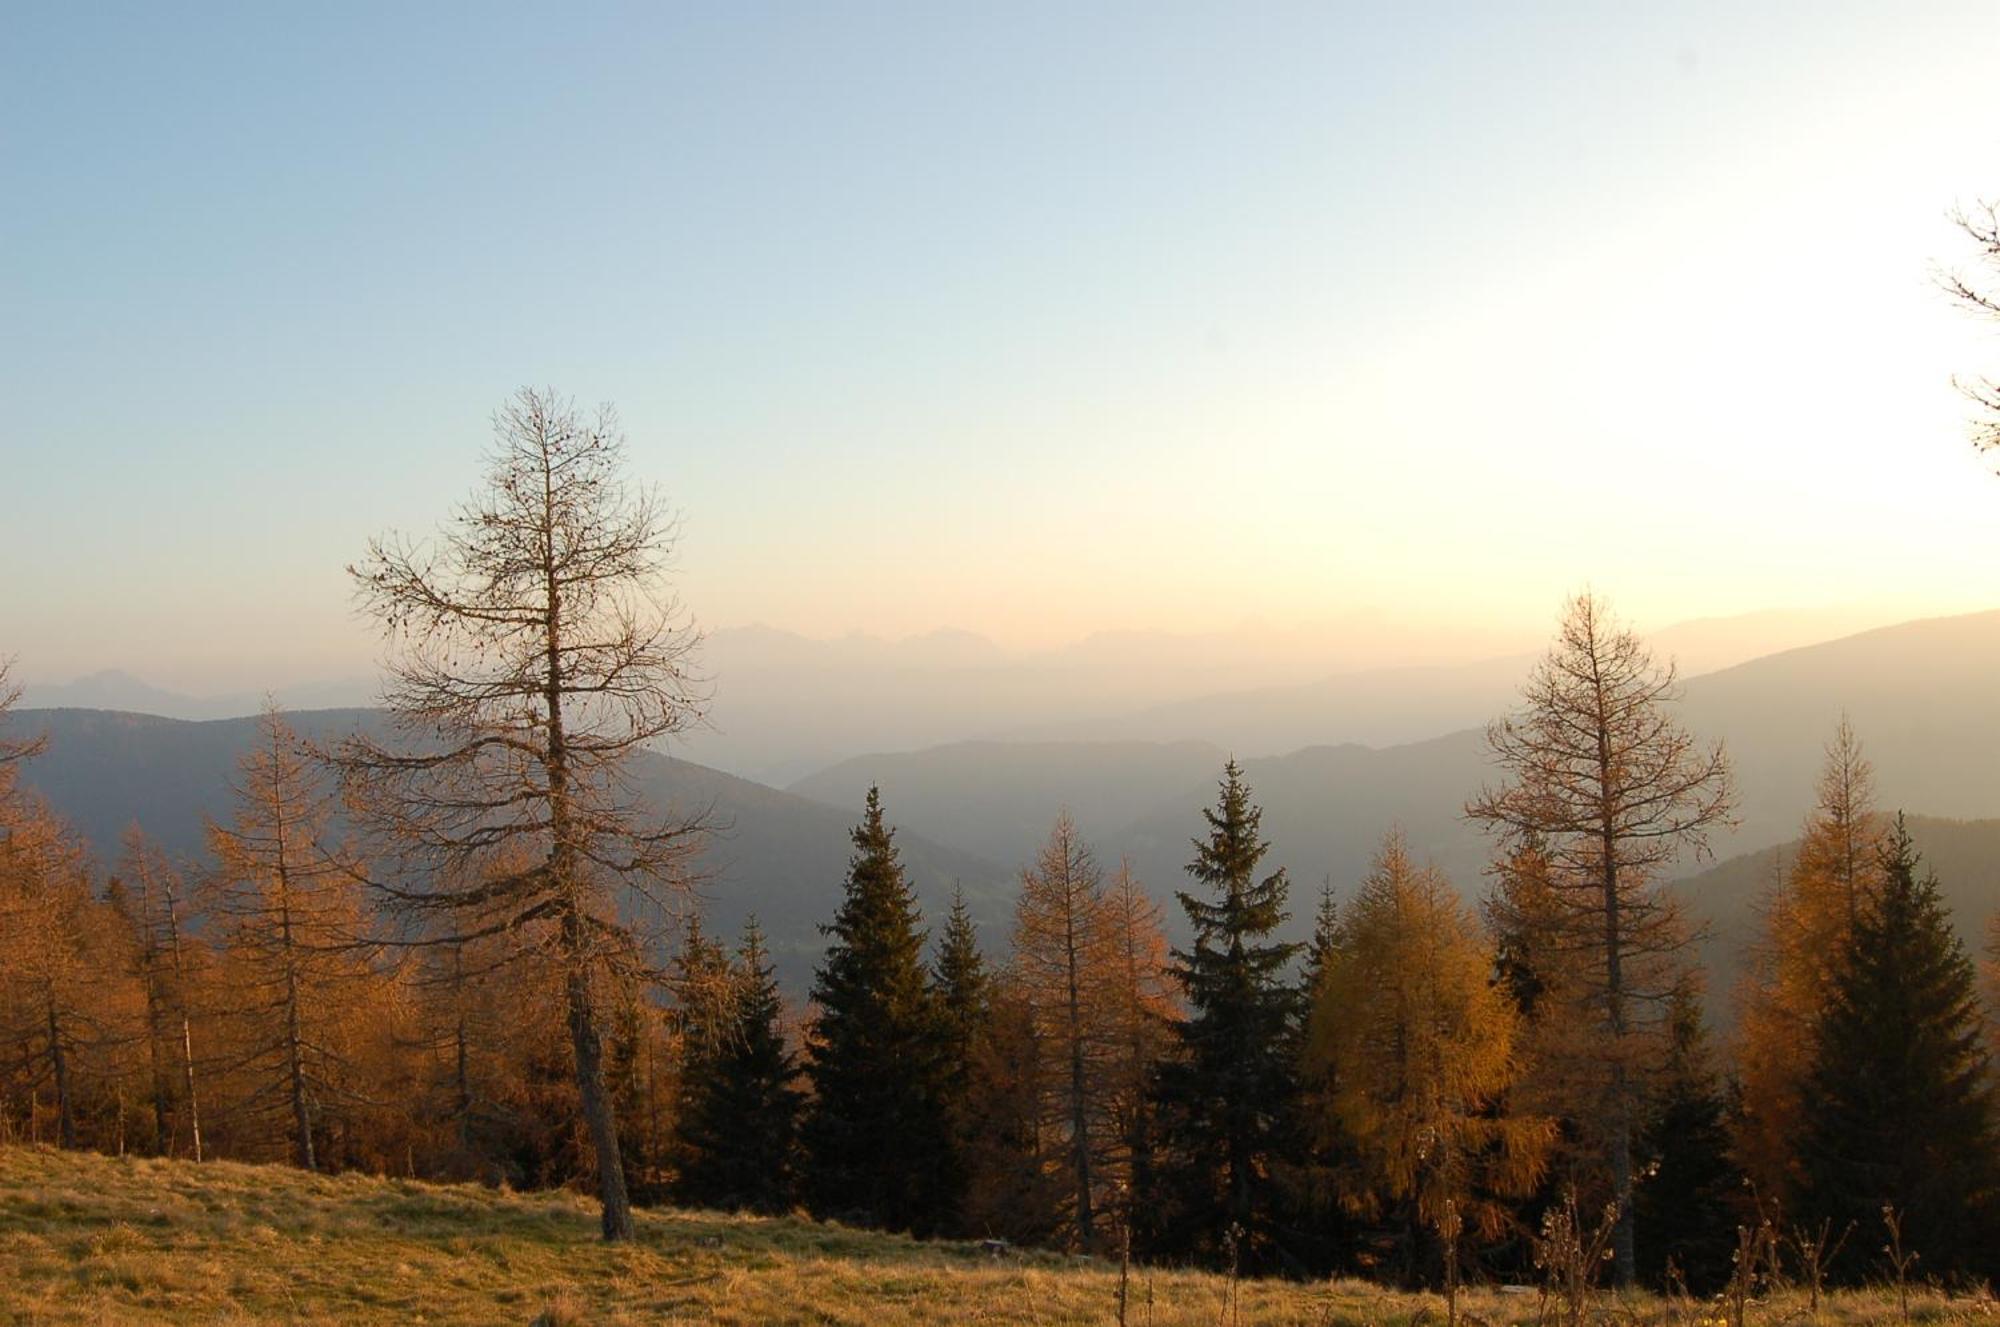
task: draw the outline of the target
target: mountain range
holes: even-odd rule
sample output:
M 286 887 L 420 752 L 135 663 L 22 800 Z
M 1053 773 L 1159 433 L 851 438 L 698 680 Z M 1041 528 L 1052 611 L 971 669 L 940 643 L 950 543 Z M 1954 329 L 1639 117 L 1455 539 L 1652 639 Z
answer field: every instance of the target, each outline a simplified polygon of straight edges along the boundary
M 1711 1005 L 1727 1023 L 1738 983 L 1750 965 L 1762 905 L 1776 879 L 1797 859 L 1798 841 L 1793 841 L 1733 857 L 1679 883 L 1690 912 L 1710 924 L 1699 946 Z M 1921 859 L 1918 872 L 1934 872 L 1960 937 L 1971 953 L 1981 954 L 1989 939 L 1988 927 L 2000 916 L 2000 819 L 1959 820 L 1913 815 L 1905 820 Z
M 694 764 L 643 751 L 636 757 L 633 782 L 642 797 L 667 814 L 705 812 L 714 829 L 694 865 L 707 929 L 732 939 L 752 912 L 767 933 L 781 980 L 790 988 L 803 991 L 823 945 L 816 927 L 830 919 L 840 899 L 850 845 L 848 833 L 862 810 L 822 804 Z M 204 824 L 229 817 L 237 762 L 255 735 L 255 718 L 191 721 L 93 709 L 19 710 L 0 721 L 0 732 L 47 734 L 47 750 L 24 767 L 23 780 L 89 839 L 103 867 L 114 867 L 122 834 L 134 823 L 178 857 L 198 863 L 204 856 Z M 897 840 L 927 916 L 942 916 L 955 884 L 962 885 L 975 917 L 990 929 L 1001 924 L 1012 904 L 1003 869 L 907 830 Z M 307 735 L 326 737 L 381 722 L 379 710 L 331 710 L 288 713 L 288 721 Z
M 1378 614 L 1362 614 L 1308 628 L 1280 631 L 1254 624 L 1181 631 L 1101 631 L 1057 647 L 1009 648 L 974 632 L 943 630 L 897 639 L 857 634 L 822 640 L 757 624 L 707 634 L 697 656 L 707 720 L 677 741 L 675 755 L 768 784 L 783 785 L 865 752 L 909 750 L 964 739 L 1063 741 L 1208 741 L 1247 756 L 1279 755 L 1311 744 L 1357 742 L 1376 746 L 1415 741 L 1481 722 L 1508 702 L 1531 657 L 1532 636 L 1391 622 Z M 1649 634 L 1655 646 L 1690 672 L 1703 672 L 1883 621 L 1882 609 L 1853 605 L 1819 610 L 1777 610 L 1681 623 Z M 262 693 L 188 694 L 113 669 L 55 685 L 31 680 L 22 703 L 32 708 L 96 708 L 201 720 L 255 713 Z M 372 705 L 379 689 L 373 678 L 358 675 L 276 687 L 274 699 L 293 711 Z
M 1461 808 L 1497 771 L 1488 764 L 1483 728 L 1466 725 L 1420 741 L 1303 743 L 1273 754 L 1284 733 L 1343 732 L 1341 714 L 1366 715 L 1384 693 L 1383 670 L 1366 670 L 1344 691 L 1337 681 L 1216 693 L 1171 718 L 1172 707 L 1153 708 L 1160 731 L 1188 731 L 1186 740 L 976 739 L 848 758 L 775 788 L 685 759 L 642 755 L 637 785 L 660 806 L 713 807 L 719 830 L 700 861 L 711 929 L 730 933 L 753 910 L 770 934 L 786 985 L 801 990 L 838 897 L 854 822 L 870 785 L 879 785 L 928 916 L 939 916 L 958 882 L 994 945 L 1004 938 L 1014 874 L 1040 844 L 1059 809 L 1069 809 L 1107 867 L 1123 856 L 1162 901 L 1183 884 L 1192 839 L 1230 753 L 1240 754 L 1273 847 L 1269 862 L 1294 878 L 1293 935 L 1302 933 L 1319 882 L 1350 893 L 1388 829 L 1401 828 L 1416 855 L 1436 862 L 1467 892 L 1478 891 L 1491 849 Z M 1709 953 L 1729 978 L 1749 919 L 1747 885 L 1769 876 L 1762 854 L 1792 839 L 1811 802 L 1824 744 L 1843 713 L 1851 719 L 1876 768 L 1880 805 L 1920 813 L 1965 916 L 1982 918 L 2000 904 L 2000 879 L 1947 823 L 2000 817 L 2000 713 L 1989 680 L 2000 673 L 2000 611 L 1911 622 L 1769 654 L 1688 679 L 1679 714 L 1698 735 L 1726 742 L 1739 787 L 1739 824 L 1712 844 L 1716 861 L 1682 862 L 1691 900 L 1717 923 Z M 9 726 L 50 733 L 50 749 L 25 775 L 111 859 L 121 830 L 135 820 L 177 852 L 199 855 L 203 817 L 226 815 L 230 774 L 254 723 L 244 718 L 198 722 L 86 709 L 17 710 Z M 1530 664 L 1526 658 L 1446 672 L 1455 705 L 1498 713 Z M 322 733 L 379 720 L 373 711 L 346 709 L 295 713 L 299 726 Z M 939 654 L 982 653 L 977 642 L 936 642 Z M 1415 674 L 1393 670 L 1405 694 L 1416 695 Z
M 2000 611 L 1912 622 L 1773 654 L 1687 680 L 1679 714 L 1695 734 L 1726 744 L 1740 790 L 1738 824 L 1711 844 L 1724 857 L 1771 847 L 1792 837 L 1811 803 L 1825 743 L 1843 714 L 1853 722 L 1876 769 L 1880 804 L 1944 818 L 1969 819 L 2000 814 L 2000 709 L 1990 689 L 2000 670 Z M 1058 809 L 1066 806 L 1105 860 L 1129 857 L 1142 878 L 1161 890 L 1177 883 L 1228 750 L 1206 742 L 960 742 L 914 751 L 855 758 L 793 783 L 789 790 L 815 800 L 848 805 L 871 784 L 881 786 L 887 806 L 914 831 L 990 860 L 1019 863 L 1038 845 Z M 1491 851 L 1482 833 L 1461 812 L 1468 798 L 1501 774 L 1489 765 L 1483 728 L 1466 728 L 1424 741 L 1375 747 L 1346 742 L 1242 759 L 1273 845 L 1270 864 L 1287 868 L 1300 889 L 1329 878 L 1342 891 L 1358 882 L 1387 829 L 1399 827 L 1418 856 L 1434 861 L 1465 889 L 1476 889 Z

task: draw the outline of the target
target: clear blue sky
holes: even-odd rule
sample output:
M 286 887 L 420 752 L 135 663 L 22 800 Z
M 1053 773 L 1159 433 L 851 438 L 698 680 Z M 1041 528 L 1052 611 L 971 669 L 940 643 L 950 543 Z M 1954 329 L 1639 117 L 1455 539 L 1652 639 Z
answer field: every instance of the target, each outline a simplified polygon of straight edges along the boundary
M 1964 450 L 1947 378 L 1993 352 L 1934 295 L 1928 265 L 1956 254 L 1946 209 L 2000 188 L 2000 11 L 1990 4 L 1502 5 L 1448 5 L 13 6 L 0 53 L 0 446 L 6 454 L 0 646 L 34 679 L 121 665 L 175 685 L 239 686 L 350 672 L 372 643 L 349 613 L 340 569 L 378 529 L 428 527 L 473 482 L 489 410 L 526 381 L 621 405 L 639 466 L 684 508 L 683 592 L 702 621 L 896 633 L 952 624 L 1027 643 L 1108 626 L 1206 630 L 1246 615 L 1299 624 L 1384 605 L 1418 618 L 1547 621 L 1561 593 L 1590 580 L 1645 622 L 1855 596 L 1906 596 L 1912 612 L 2000 603 L 2000 488 Z

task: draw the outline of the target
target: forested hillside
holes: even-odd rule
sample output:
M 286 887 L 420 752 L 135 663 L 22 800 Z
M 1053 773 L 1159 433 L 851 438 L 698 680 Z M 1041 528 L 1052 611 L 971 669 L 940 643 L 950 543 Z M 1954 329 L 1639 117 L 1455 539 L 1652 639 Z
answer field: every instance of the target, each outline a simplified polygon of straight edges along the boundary
M 1702 942 L 1703 965 L 1708 975 L 1713 1008 L 1726 1018 L 1736 984 L 1751 963 L 1753 947 L 1758 943 L 1762 911 L 1774 886 L 1798 860 L 1801 844 L 1796 837 L 1774 847 L 1734 856 L 1686 879 L 1679 887 L 1693 912 L 1711 922 L 1713 933 Z M 1976 952 L 1986 944 L 1988 920 L 2000 911 L 2000 819 L 1958 820 L 1913 814 L 1907 819 L 1910 833 L 1927 866 L 1939 876 L 1941 898 L 1967 948 Z
M 1720 856 L 1760 850 L 1792 838 L 1816 777 L 1820 746 L 1843 713 L 1866 735 L 1882 804 L 1932 816 L 1970 818 L 2000 814 L 2000 712 L 1991 703 L 1990 678 L 2000 674 L 2000 612 L 1912 622 L 1777 654 L 1688 680 L 1680 710 L 1693 732 L 1725 742 L 1741 789 L 1738 826 L 1715 841 Z M 1185 861 L 1185 808 L 1200 801 L 1218 749 L 1193 743 L 964 743 L 853 759 L 792 784 L 791 791 L 835 805 L 849 805 L 872 784 L 880 784 L 911 831 L 995 860 L 1018 859 L 1036 821 L 1065 804 L 1109 856 L 1130 855 L 1143 879 L 1170 880 Z M 1433 860 L 1470 893 L 1491 859 L 1488 841 L 1461 813 L 1464 803 L 1493 775 L 1479 730 L 1465 730 L 1426 741 L 1385 747 L 1321 746 L 1243 761 L 1266 806 L 1277 858 L 1297 879 L 1350 888 L 1365 870 L 1382 825 L 1401 825 L 1417 858 Z M 1503 705 L 1514 704 L 1521 678 L 1515 676 Z M 1690 859 L 1683 873 L 1704 868 Z

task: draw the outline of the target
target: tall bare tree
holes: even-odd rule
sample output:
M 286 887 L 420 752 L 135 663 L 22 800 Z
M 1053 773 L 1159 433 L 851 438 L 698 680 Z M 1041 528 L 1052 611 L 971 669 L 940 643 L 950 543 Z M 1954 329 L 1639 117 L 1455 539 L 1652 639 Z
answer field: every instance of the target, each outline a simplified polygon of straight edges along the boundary
M 589 417 L 551 392 L 523 389 L 496 414 L 487 480 L 431 543 L 379 537 L 353 573 L 361 602 L 381 623 L 391 644 L 386 701 L 393 717 L 387 737 L 355 736 L 333 752 L 356 815 L 400 852 L 405 871 L 379 886 L 423 942 L 452 944 L 498 936 L 519 952 L 540 948 L 560 965 L 580 1107 L 594 1147 L 605 1239 L 627 1239 L 633 1227 L 612 1102 L 605 1077 L 600 986 L 610 972 L 640 964 L 630 924 L 637 895 L 667 908 L 684 887 L 699 818 L 671 818 L 643 805 L 624 777 L 634 753 L 699 721 L 701 696 L 688 668 L 697 637 L 664 585 L 675 529 L 653 492 L 625 480 L 623 438 L 609 406 Z
M 1549 905 L 1542 913 L 1553 948 L 1582 956 L 1578 994 L 1596 1032 L 1603 1101 L 1594 1121 L 1602 1130 L 1618 1219 L 1613 1241 L 1616 1275 L 1628 1284 L 1634 1274 L 1632 1133 L 1635 1125 L 1634 1039 L 1663 1009 L 1681 980 L 1681 955 L 1694 938 L 1660 879 L 1662 870 L 1684 853 L 1706 854 L 1709 832 L 1732 821 L 1733 787 L 1723 748 L 1698 742 L 1669 713 L 1678 691 L 1673 664 L 1658 665 L 1639 638 L 1613 618 L 1604 602 L 1586 593 L 1568 601 L 1551 651 L 1530 673 L 1520 711 L 1488 728 L 1490 752 L 1509 777 L 1500 788 L 1487 788 L 1467 806 L 1467 814 L 1498 834 L 1509 850 L 1537 843 L 1549 867 Z

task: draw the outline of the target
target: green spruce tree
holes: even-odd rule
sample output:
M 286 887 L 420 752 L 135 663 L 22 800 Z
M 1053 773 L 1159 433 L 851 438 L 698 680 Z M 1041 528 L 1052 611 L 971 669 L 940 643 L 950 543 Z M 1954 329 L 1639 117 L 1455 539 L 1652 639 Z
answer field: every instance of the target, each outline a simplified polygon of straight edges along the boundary
M 795 1085 L 801 1073 L 781 1029 L 782 1002 L 755 918 L 749 920 L 731 975 L 729 1011 L 699 1064 L 700 1073 L 686 1084 L 676 1129 L 682 1157 L 677 1196 L 685 1204 L 772 1214 L 788 1211 L 793 1201 L 798 1121 L 803 1095 Z
M 1713 1063 L 1698 995 L 1685 988 L 1674 995 L 1669 1015 L 1669 1052 L 1662 1079 L 1640 1133 L 1641 1180 L 1635 1197 L 1640 1277 L 1656 1289 L 1670 1288 L 1669 1264 L 1690 1291 L 1706 1296 L 1719 1290 L 1731 1272 L 1744 1180 L 1732 1157 L 1723 1090 Z
M 1311 937 L 1306 946 L 1300 985 L 1304 1007 L 1309 1008 L 1331 955 L 1336 951 L 1341 939 L 1341 921 L 1336 894 L 1330 876 L 1323 881 L 1319 894 Z
M 932 980 L 944 1029 L 942 1035 L 949 1068 L 953 1075 L 963 1074 L 972 1044 L 986 1017 L 991 993 L 991 978 L 978 944 L 976 927 L 965 902 L 962 889 L 957 889 L 940 938 Z
M 1175 1052 L 1161 1067 L 1156 1083 L 1161 1149 L 1156 1225 L 1147 1231 L 1153 1254 L 1190 1257 L 1251 1271 L 1297 1266 L 1285 1234 L 1284 1198 L 1274 1176 L 1291 1166 L 1301 1133 L 1296 1116 L 1298 1027 L 1301 1005 L 1289 970 L 1301 946 L 1270 938 L 1286 918 L 1287 880 L 1282 870 L 1258 878 L 1259 864 L 1269 849 L 1260 832 L 1261 815 L 1234 760 L 1227 764 L 1216 808 L 1203 810 L 1209 833 L 1194 841 L 1195 857 L 1187 869 L 1202 890 L 1177 894 L 1193 932 L 1191 947 L 1173 952 L 1174 973 L 1187 1001 L 1187 1015 L 1175 1023 Z
M 820 1010 L 811 1037 L 809 1069 L 815 1099 L 804 1125 L 807 1197 L 815 1214 L 893 1230 L 930 1234 L 950 1221 L 949 1131 L 940 1016 L 923 962 L 924 937 L 916 904 L 883 815 L 878 790 L 870 788 L 864 822 L 851 832 L 855 849 L 840 910 L 825 931 L 833 940 L 817 973 L 812 998 Z
M 966 1198 L 977 1144 L 970 1106 L 976 1052 L 989 1018 L 993 983 L 979 948 L 976 928 L 960 888 L 942 930 L 931 978 L 938 1028 L 939 1074 L 947 1126 L 947 1148 L 940 1176 L 941 1200 L 945 1208 L 939 1217 L 940 1229 L 959 1235 L 970 1233 L 966 1223 Z
M 1847 1281 L 1872 1275 L 1885 1205 L 1901 1216 L 1905 1246 L 1919 1251 L 1922 1269 L 1934 1276 L 1992 1275 L 2000 1266 L 1994 1250 L 1995 1128 L 1974 968 L 1953 929 L 1933 874 L 1917 875 L 1918 857 L 1900 815 L 1883 855 L 1884 880 L 1878 897 L 1860 914 L 1828 1008 L 1819 1027 L 1805 1098 L 1809 1106 L 1800 1142 L 1803 1173 L 1798 1214 L 1811 1223 L 1829 1219 L 1836 1230 L 1853 1221 L 1857 1234 L 1844 1248 L 1836 1274 Z
M 685 934 L 671 964 L 667 984 L 674 1001 L 669 1023 L 678 1038 L 683 1081 L 701 1078 L 716 1051 L 733 1014 L 734 984 L 728 959 L 722 944 L 705 935 L 698 912 L 687 920 Z

